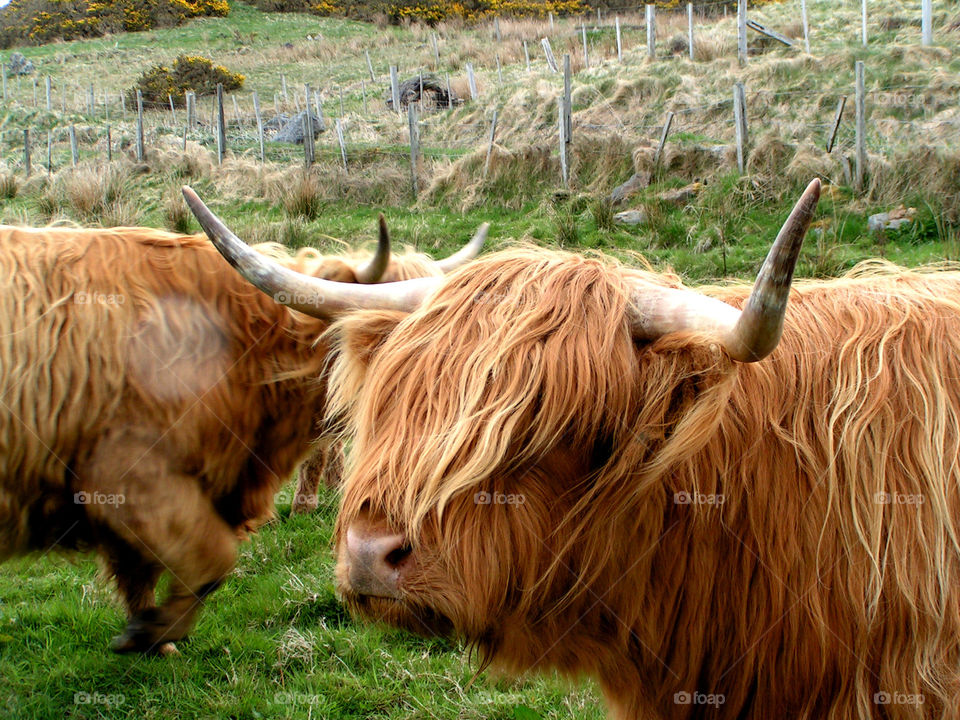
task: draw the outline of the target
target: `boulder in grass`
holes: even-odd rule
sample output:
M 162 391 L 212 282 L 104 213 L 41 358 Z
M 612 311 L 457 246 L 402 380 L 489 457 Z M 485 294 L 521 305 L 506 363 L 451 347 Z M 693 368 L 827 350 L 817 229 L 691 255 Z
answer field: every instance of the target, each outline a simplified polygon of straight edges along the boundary
M 412 103 L 431 104 L 436 107 L 446 108 L 452 105 L 458 105 L 463 102 L 452 90 L 448 93 L 447 86 L 437 76 L 425 73 L 422 77 L 422 87 L 420 74 L 402 82 L 398 88 L 401 107 L 405 107 Z M 386 103 L 389 108 L 393 108 L 392 91 L 388 90 L 386 97 Z
M 7 63 L 7 70 L 10 75 L 26 75 L 34 72 L 35 68 L 33 62 L 26 59 L 22 53 L 14 52 L 11 55 Z
M 307 111 L 302 111 L 291 117 L 271 139 L 272 142 L 282 143 L 303 144 L 305 138 L 304 127 L 304 121 Z M 315 139 L 325 129 L 321 120 L 317 115 L 311 113 Z

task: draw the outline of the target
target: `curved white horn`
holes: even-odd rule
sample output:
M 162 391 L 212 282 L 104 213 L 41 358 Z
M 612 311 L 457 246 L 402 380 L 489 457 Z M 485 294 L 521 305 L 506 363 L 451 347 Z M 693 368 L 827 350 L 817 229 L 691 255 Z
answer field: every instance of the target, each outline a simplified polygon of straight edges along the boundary
M 420 304 L 425 296 L 441 283 L 443 278 L 423 278 L 392 283 L 369 285 L 333 282 L 293 271 L 253 250 L 228 229 L 225 225 L 202 201 L 190 187 L 184 186 L 182 190 L 186 202 L 211 241 L 228 262 L 248 281 L 263 292 L 288 307 L 318 318 L 331 320 L 349 310 L 362 309 L 391 309 L 410 312 Z
M 359 269 L 355 273 L 358 282 L 362 284 L 370 284 L 379 282 L 388 266 L 391 252 L 389 234 L 384 216 L 381 212 L 378 219 L 378 227 L 379 231 L 377 248 L 374 255 L 369 262 Z
M 458 251 L 443 259 L 437 261 L 437 265 L 441 269 L 443 273 L 448 273 L 460 267 L 478 256 L 486 240 L 489 229 L 489 223 L 484 222 L 478 229 L 471 240 L 462 248 Z
M 732 359 L 743 362 L 754 362 L 762 359 L 774 350 L 780 339 L 794 269 L 805 234 L 813 217 L 820 196 L 820 180 L 815 178 L 808 186 L 782 227 L 758 275 L 750 296 L 741 311 L 719 300 L 692 291 L 638 284 L 632 294 L 631 328 L 634 336 L 640 339 L 654 339 L 669 333 L 681 331 L 697 331 L 715 333 Z

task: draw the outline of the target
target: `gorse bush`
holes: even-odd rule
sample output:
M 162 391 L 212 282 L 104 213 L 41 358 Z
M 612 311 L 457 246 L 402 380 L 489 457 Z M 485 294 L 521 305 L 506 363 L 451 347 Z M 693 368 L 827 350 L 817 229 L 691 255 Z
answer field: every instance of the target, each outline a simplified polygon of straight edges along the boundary
M 140 89 L 144 104 L 166 106 L 172 96 L 175 105 L 184 105 L 186 91 L 194 91 L 198 96 L 214 94 L 217 84 L 222 83 L 225 91 L 232 91 L 242 88 L 245 79 L 244 75 L 232 72 L 220 65 L 215 65 L 209 58 L 181 54 L 174 61 L 171 67 L 157 65 L 145 71 L 138 79 L 134 87 L 126 92 L 131 103 L 136 101 L 136 91 Z
M 68 40 L 124 31 L 138 31 L 178 25 L 190 18 L 202 16 L 225 16 L 229 14 L 228 0 L 12 0 L 8 6 L 0 11 L 0 48 L 23 44 L 41 44 L 59 39 Z

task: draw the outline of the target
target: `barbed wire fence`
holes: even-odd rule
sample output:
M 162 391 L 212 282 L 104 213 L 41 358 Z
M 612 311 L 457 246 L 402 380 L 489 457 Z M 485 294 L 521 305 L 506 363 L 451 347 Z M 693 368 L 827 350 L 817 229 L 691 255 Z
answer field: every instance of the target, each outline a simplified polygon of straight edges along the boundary
M 196 100 L 194 113 L 173 103 L 145 103 L 140 113 L 132 98 L 122 93 L 99 91 L 92 83 L 83 88 L 59 86 L 49 77 L 10 75 L 5 62 L 2 69 L 4 118 L 0 123 L 0 143 L 9 169 L 27 175 L 44 170 L 49 173 L 90 160 L 111 162 L 118 156 L 143 161 L 151 149 L 196 143 L 222 159 L 227 151 L 270 163 L 310 165 L 318 155 L 310 132 L 305 133 L 303 147 L 271 142 L 269 126 L 309 109 L 328 132 L 320 136 L 320 157 L 342 162 L 344 172 L 386 158 L 409 162 L 415 185 L 419 158 L 451 161 L 478 151 L 501 144 L 493 116 L 523 112 L 507 104 L 499 53 L 494 68 L 468 63 L 468 89 L 464 104 L 483 111 L 450 116 L 451 107 L 436 106 L 422 92 L 415 95 L 410 115 L 393 106 L 399 72 L 377 75 L 367 52 L 368 77 L 353 77 L 327 87 L 292 89 L 283 76 L 271 97 L 258 102 L 255 93 L 209 96 Z M 525 129 L 524 139 L 555 145 L 562 167 L 556 181 L 566 185 L 574 136 L 617 137 L 627 143 L 658 142 L 658 157 L 672 136 L 693 135 L 715 139 L 735 136 L 740 171 L 756 129 L 776 125 L 800 139 L 816 140 L 827 152 L 854 153 L 855 165 L 848 180 L 862 190 L 868 146 L 875 153 L 915 135 L 928 136 L 925 147 L 955 149 L 960 117 L 931 118 L 928 86 L 909 83 L 865 90 L 862 61 L 848 84 L 826 91 L 734 87 L 729 95 L 689 104 L 669 95 L 660 98 L 664 121 L 632 123 L 620 118 L 600 91 L 600 99 L 611 108 L 612 122 L 596 122 L 596 112 L 574 114 L 571 99 L 577 77 L 571 72 L 570 53 L 564 53 L 562 69 L 552 54 L 550 40 L 582 41 L 582 70 L 604 63 L 629 64 L 622 51 L 627 29 L 645 30 L 634 47 L 653 57 L 661 48 L 655 40 L 658 22 L 675 25 L 686 16 L 688 35 L 686 53 L 693 57 L 698 27 L 711 6 L 724 4 L 722 0 L 710 0 L 659 15 L 645 8 L 643 24 L 621 24 L 619 10 L 641 14 L 638 6 L 613 7 L 581 19 L 579 26 L 565 31 L 552 21 L 541 24 L 542 36 L 521 39 L 527 76 L 556 83 L 556 112 L 516 119 Z M 747 13 L 746 0 L 739 0 L 736 48 L 741 65 L 751 61 L 743 50 L 748 21 L 764 30 L 762 8 Z M 816 98 L 823 117 L 785 120 L 784 104 Z M 885 135 L 867 132 L 866 116 L 870 107 L 893 107 L 907 117 L 883 116 Z M 932 24 L 923 2 L 922 43 L 932 43 Z M 435 75 L 443 68 L 437 34 L 431 33 Z M 805 43 L 810 43 L 805 0 L 799 0 Z M 274 111 L 270 122 L 258 122 L 255 105 Z M 499 19 L 490 23 L 491 39 L 502 43 Z M 579 143 L 576 153 L 605 152 L 587 143 Z M 407 71 L 423 77 L 432 73 L 417 66 Z M 772 31 L 776 42 L 799 44 Z M 603 40 L 615 31 L 616 47 Z M 483 94 L 476 91 L 478 76 L 483 78 Z M 675 61 L 696 63 L 675 52 Z M 449 71 L 442 76 L 450 89 Z M 937 134 L 943 142 L 928 141 Z M 524 72 L 523 62 L 513 72 Z

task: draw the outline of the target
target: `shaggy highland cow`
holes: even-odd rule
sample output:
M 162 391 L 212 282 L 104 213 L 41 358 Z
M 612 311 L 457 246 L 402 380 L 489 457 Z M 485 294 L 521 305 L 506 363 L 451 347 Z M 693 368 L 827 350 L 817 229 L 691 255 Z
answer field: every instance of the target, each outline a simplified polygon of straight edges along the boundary
M 597 678 L 615 718 L 833 718 L 957 718 L 960 713 L 960 272 L 912 272 L 873 262 L 838 280 L 801 282 L 790 292 L 793 266 L 820 191 L 814 180 L 787 221 L 753 287 L 684 289 L 675 276 L 625 268 L 610 260 L 520 249 L 491 255 L 445 278 L 362 288 L 348 286 L 333 299 L 330 284 L 297 277 L 299 291 L 325 294 L 324 317 L 361 306 L 332 327 L 337 357 L 331 380 L 333 411 L 348 417 L 354 438 L 337 530 L 339 588 L 349 606 L 363 617 L 421 632 L 461 635 L 509 673 L 541 668 Z M 206 218 L 206 225 L 235 264 L 268 291 L 284 279 Z
M 4 285 L 0 298 L 0 373 L 4 395 L 0 408 L 0 558 L 55 548 L 97 551 L 116 581 L 130 618 L 126 630 L 113 643 L 115 651 L 173 651 L 172 642 L 188 632 L 201 601 L 227 576 L 234 564 L 238 541 L 272 515 L 275 492 L 309 451 L 323 426 L 326 346 L 317 342 L 328 323 L 288 308 L 254 290 L 228 266 L 204 236 L 185 236 L 144 228 L 89 229 L 0 227 L 0 271 Z M 261 246 L 263 254 L 308 276 L 357 283 L 436 273 L 465 259 L 464 253 L 440 263 L 412 254 L 391 260 L 385 224 L 381 218 L 379 251 L 366 263 L 301 250 L 294 258 L 279 246 Z M 158 608 L 153 589 L 164 570 L 171 575 L 170 594 Z

